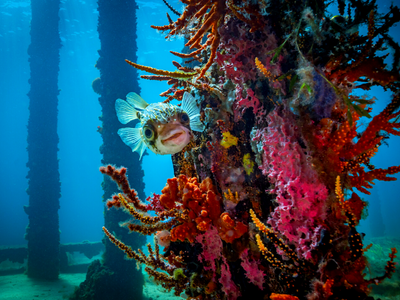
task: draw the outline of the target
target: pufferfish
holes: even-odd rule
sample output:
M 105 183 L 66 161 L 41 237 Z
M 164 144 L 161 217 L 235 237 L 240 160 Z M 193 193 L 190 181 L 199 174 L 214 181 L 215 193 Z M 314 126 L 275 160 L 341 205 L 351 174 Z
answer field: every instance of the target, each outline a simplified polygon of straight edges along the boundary
M 204 131 L 204 126 L 200 119 L 200 109 L 194 97 L 186 92 L 183 96 L 181 108 L 177 106 L 167 103 L 157 103 L 149 104 L 136 93 L 131 92 L 126 97 L 126 101 L 121 99 L 116 100 L 115 105 L 117 116 L 119 120 L 122 124 L 126 124 L 135 119 L 139 119 L 140 121 L 135 128 L 122 128 L 118 130 L 118 133 L 124 143 L 130 147 L 133 152 L 138 152 L 141 158 L 146 148 L 147 147 L 156 154 L 174 154 L 181 151 L 191 140 L 193 136 L 192 130 L 200 132 Z

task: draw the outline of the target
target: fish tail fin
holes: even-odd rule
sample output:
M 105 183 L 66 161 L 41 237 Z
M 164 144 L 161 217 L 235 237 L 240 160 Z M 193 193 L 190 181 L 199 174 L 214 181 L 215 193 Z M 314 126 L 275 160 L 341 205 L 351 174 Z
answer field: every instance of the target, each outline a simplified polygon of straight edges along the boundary
M 139 128 L 122 128 L 118 130 L 118 134 L 121 138 L 124 143 L 131 148 L 133 152 L 138 152 L 140 156 L 139 160 L 141 159 L 144 152 L 146 148 L 146 146 L 142 139 L 141 134 L 141 129 Z
M 120 99 L 117 99 L 115 103 L 115 107 L 118 119 L 122 124 L 126 124 L 133 120 L 138 119 L 137 113 L 139 112 L 134 108 L 134 107 L 124 100 Z
M 205 125 L 201 122 L 200 117 L 200 107 L 197 105 L 196 100 L 192 95 L 187 92 L 185 92 L 183 96 L 182 103 L 182 109 L 188 114 L 190 121 L 190 126 L 192 130 L 201 132 L 204 131 Z

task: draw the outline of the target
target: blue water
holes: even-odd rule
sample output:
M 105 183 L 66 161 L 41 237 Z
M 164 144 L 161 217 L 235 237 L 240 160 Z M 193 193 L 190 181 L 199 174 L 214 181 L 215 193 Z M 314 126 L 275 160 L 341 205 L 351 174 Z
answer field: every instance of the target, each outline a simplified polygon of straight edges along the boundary
M 103 178 L 98 169 L 101 165 L 101 157 L 99 150 L 102 141 L 96 127 L 102 125 L 98 118 L 101 114 L 98 96 L 92 91 L 91 81 L 100 75 L 94 66 L 98 57 L 97 51 L 100 47 L 97 31 L 97 5 L 95 0 L 81 1 L 62 1 L 60 13 L 60 33 L 62 41 L 59 81 L 59 111 L 58 122 L 60 171 L 62 196 L 60 200 L 61 206 L 59 211 L 61 236 L 61 243 L 88 241 L 98 241 L 102 238 L 103 208 L 101 183 Z M 29 29 L 31 16 L 29 1 L 0 1 L 0 208 L 0 245 L 25 245 L 24 235 L 28 220 L 22 206 L 28 205 L 26 156 L 28 111 L 29 71 L 27 48 L 30 43 Z M 168 22 L 165 15 L 167 9 L 161 0 L 152 1 L 138 1 L 138 63 L 161 69 L 176 70 L 170 61 L 179 59 L 168 52 L 172 50 L 180 52 L 183 47 L 183 39 L 168 41 L 149 25 L 164 25 Z M 400 181 L 382 182 L 377 181 L 375 188 L 378 192 L 385 229 L 385 235 L 400 237 L 398 216 L 400 215 Z M 161 191 L 167 179 L 174 176 L 170 156 L 158 156 L 149 151 L 143 159 L 144 177 L 146 195 Z M 390 147 L 381 146 L 378 154 L 371 162 L 381 169 L 400 164 L 400 138 L 392 136 L 389 141 Z M 158 95 L 169 87 L 165 82 L 159 82 L 140 80 L 141 94 L 147 102 L 157 102 L 163 100 Z M 391 98 L 382 89 L 376 88 L 371 93 L 378 99 L 375 114 L 382 110 Z M 362 222 L 360 230 L 368 235 L 375 223 L 368 219 Z M 177 1 L 169 1 L 176 9 L 181 10 L 181 4 Z M 398 31 L 392 30 L 392 36 L 400 42 Z M 383 12 L 390 1 L 380 1 Z M 376 208 L 371 204 L 370 216 L 376 213 Z M 376 198 L 365 196 L 365 199 L 372 202 Z
M 63 46 L 60 53 L 58 134 L 60 140 L 58 157 L 61 182 L 60 217 L 61 242 L 99 241 L 102 237 L 103 209 L 101 182 L 103 177 L 98 170 L 101 165 L 101 156 L 98 149 L 102 143 L 101 136 L 96 130 L 101 124 L 98 118 L 101 112 L 97 94 L 93 92 L 91 85 L 92 80 L 99 76 L 99 72 L 94 66 L 98 57 L 97 51 L 100 47 L 97 30 L 97 1 L 62 1 L 60 13 L 60 34 Z M 22 205 L 28 205 L 26 163 L 28 158 L 26 148 L 28 112 L 29 70 L 27 50 L 30 43 L 29 29 L 31 14 L 29 1 L 8 1 L 0 5 L 0 93 L 0 125 L 2 129 L 0 135 L 0 165 L 3 170 L 0 175 L 0 200 L 2 208 L 0 214 L 0 226 L 7 229 L 0 234 L 0 245 L 25 245 L 24 235 L 28 220 Z M 184 40 L 177 40 L 166 43 L 164 37 L 149 27 L 152 19 L 156 25 L 162 25 L 167 21 L 165 15 L 166 8 L 162 1 L 151 2 L 139 0 L 138 21 L 138 63 L 169 70 L 175 69 L 171 62 L 174 58 L 169 50 L 181 51 Z M 148 150 L 148 156 L 143 157 L 143 166 L 146 175 L 144 180 L 146 195 L 160 191 L 166 183 L 166 179 L 174 176 L 170 156 L 157 156 Z M 140 80 L 141 96 L 149 102 L 157 102 L 162 100 L 158 95 L 167 89 L 167 84 Z

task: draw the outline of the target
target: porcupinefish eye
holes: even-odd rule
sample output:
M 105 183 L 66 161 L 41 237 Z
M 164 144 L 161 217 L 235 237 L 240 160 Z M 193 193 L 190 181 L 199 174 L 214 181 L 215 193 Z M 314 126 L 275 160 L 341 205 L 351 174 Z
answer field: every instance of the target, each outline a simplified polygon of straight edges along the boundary
M 189 117 L 186 113 L 182 113 L 180 116 L 180 120 L 182 123 L 186 123 L 189 122 Z
M 149 126 L 145 126 L 143 129 L 144 135 L 147 140 L 152 140 L 154 137 L 154 130 Z

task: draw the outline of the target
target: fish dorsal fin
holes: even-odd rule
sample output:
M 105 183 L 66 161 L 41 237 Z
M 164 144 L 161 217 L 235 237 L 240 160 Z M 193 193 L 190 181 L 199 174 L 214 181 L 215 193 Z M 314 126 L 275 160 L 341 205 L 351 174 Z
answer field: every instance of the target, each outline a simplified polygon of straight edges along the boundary
M 122 128 L 118 130 L 118 134 L 121 138 L 124 143 L 131 148 L 133 152 L 138 152 L 140 156 L 139 160 L 140 160 L 146 148 L 146 146 L 142 139 L 141 134 L 141 128 Z
M 118 119 L 122 124 L 126 124 L 133 120 L 138 119 L 137 113 L 139 112 L 134 108 L 134 107 L 124 100 L 120 99 L 117 99 L 115 103 L 115 107 Z
M 142 98 L 137 94 L 133 92 L 130 92 L 126 97 L 128 102 L 135 108 L 138 109 L 145 109 L 149 104 Z
M 182 103 L 182 110 L 183 110 L 188 114 L 190 121 L 190 126 L 192 130 L 202 132 L 204 129 L 204 124 L 201 122 L 200 117 L 200 108 L 197 104 L 195 99 L 192 95 L 187 92 L 185 92 L 183 96 Z

